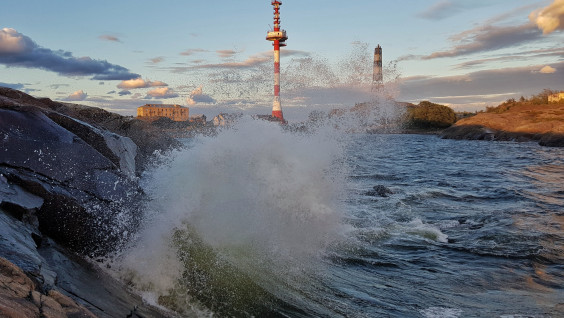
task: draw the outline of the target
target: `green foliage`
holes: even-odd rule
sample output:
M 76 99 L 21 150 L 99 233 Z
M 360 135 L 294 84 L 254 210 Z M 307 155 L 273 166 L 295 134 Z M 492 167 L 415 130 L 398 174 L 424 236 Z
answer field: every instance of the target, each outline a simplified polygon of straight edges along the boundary
M 472 112 L 465 111 L 461 112 L 455 112 L 456 118 L 458 120 L 465 118 L 467 118 L 475 116 L 478 113 L 476 112 Z
M 456 122 L 456 113 L 449 107 L 427 101 L 421 101 L 418 106 L 408 107 L 406 124 L 408 128 L 425 129 L 440 129 L 449 127 Z

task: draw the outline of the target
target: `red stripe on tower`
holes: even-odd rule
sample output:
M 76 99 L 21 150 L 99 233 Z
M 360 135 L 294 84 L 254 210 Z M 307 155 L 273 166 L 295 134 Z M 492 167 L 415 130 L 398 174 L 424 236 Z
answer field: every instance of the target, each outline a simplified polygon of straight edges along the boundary
M 274 8 L 274 29 L 268 32 L 266 39 L 273 42 L 274 50 L 274 99 L 273 104 L 272 115 L 282 121 L 284 121 L 283 115 L 281 107 L 280 94 L 280 47 L 286 46 L 285 42 L 288 38 L 286 35 L 286 31 L 280 29 L 280 7 L 282 4 L 282 2 L 276 0 L 271 2 Z

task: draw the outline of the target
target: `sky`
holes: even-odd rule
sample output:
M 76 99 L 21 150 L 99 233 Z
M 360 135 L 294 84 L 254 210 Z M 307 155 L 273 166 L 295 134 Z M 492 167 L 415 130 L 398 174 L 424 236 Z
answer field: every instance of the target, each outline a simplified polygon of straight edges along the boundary
M 221 112 L 269 113 L 273 95 L 273 46 L 264 38 L 273 25 L 273 11 L 270 0 L 160 1 L 105 1 L 19 0 L 3 3 L 0 12 L 0 85 L 18 89 L 35 96 L 99 107 L 125 115 L 134 115 L 138 106 L 161 103 L 189 106 L 191 115 L 202 113 L 212 117 Z M 328 0 L 284 0 L 281 9 L 281 26 L 288 34 L 287 46 L 281 52 L 281 99 L 284 113 L 299 117 L 311 110 L 350 106 L 370 99 L 374 46 L 382 45 L 386 91 L 398 100 L 416 103 L 426 100 L 450 106 L 457 111 L 472 111 L 495 105 L 509 98 L 528 97 L 545 89 L 564 90 L 564 0 L 405 0 L 391 1 L 369 0 L 340 1 Z

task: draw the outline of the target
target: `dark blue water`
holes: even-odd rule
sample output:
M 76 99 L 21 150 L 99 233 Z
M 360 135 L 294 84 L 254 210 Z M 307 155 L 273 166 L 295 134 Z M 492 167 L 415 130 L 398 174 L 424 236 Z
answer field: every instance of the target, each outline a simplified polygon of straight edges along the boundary
M 147 179 L 147 190 L 154 199 L 147 208 L 160 217 L 148 225 L 141 241 L 124 262 L 137 287 L 150 286 L 156 302 L 189 316 L 215 316 L 347 317 L 564 317 L 564 149 L 541 147 L 535 143 L 442 140 L 435 136 L 415 135 L 320 134 L 304 135 L 285 132 L 270 123 L 251 120 L 216 136 L 193 140 Z
M 308 296 L 323 307 L 330 308 L 328 315 L 351 317 L 564 317 L 564 149 L 539 147 L 536 143 L 526 143 L 442 140 L 435 136 L 415 135 L 357 135 L 347 148 L 350 170 L 346 222 L 354 227 L 351 233 L 353 241 L 333 248 L 326 259 L 327 270 L 318 279 Z M 373 191 L 374 186 L 389 190 L 381 196 Z M 323 315 L 314 309 L 310 315 Z

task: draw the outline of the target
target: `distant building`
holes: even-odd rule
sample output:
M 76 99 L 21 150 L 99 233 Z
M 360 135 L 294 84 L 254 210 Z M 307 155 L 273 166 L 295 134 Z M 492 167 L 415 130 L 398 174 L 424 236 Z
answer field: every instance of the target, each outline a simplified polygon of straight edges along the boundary
M 159 117 L 166 117 L 171 119 L 174 121 L 185 121 L 189 120 L 189 109 L 190 108 L 174 104 L 147 104 L 137 108 L 137 117 L 140 118 L 151 119 L 155 119 Z
M 564 100 L 564 92 L 560 92 L 560 93 L 553 94 L 548 96 L 548 102 L 551 103 L 563 102 Z

